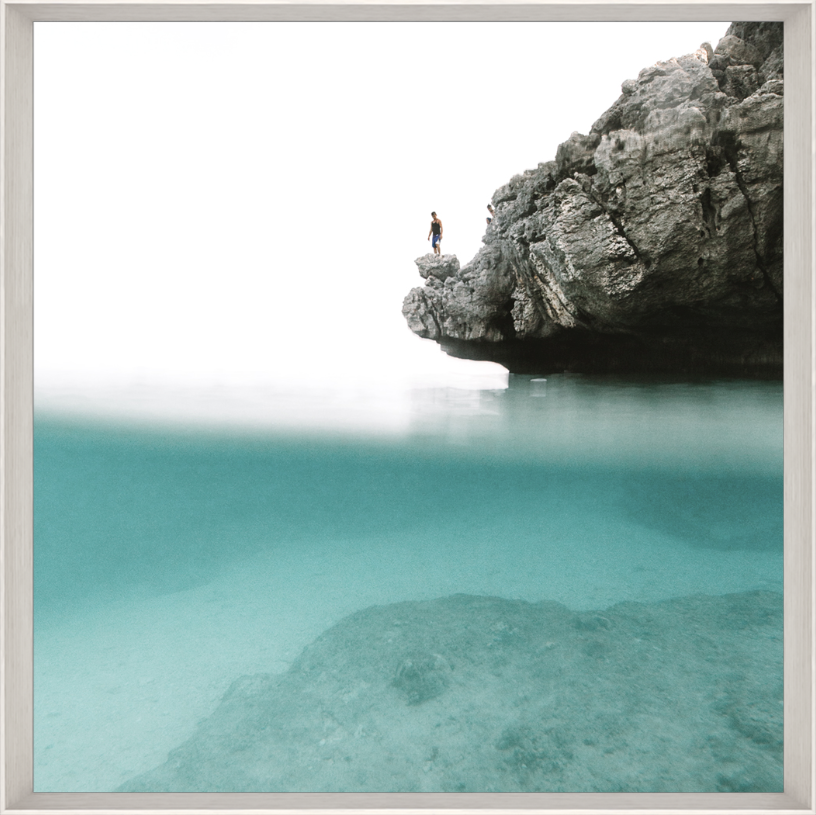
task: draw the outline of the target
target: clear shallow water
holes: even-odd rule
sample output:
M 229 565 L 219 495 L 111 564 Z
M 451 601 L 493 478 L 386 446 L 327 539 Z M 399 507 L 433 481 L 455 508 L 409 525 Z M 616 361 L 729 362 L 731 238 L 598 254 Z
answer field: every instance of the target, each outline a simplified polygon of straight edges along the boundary
M 602 610 L 622 601 L 649 603 L 690 595 L 782 590 L 782 392 L 780 383 L 717 381 L 693 383 L 557 376 L 545 381 L 511 376 L 509 389 L 476 391 L 445 389 L 418 391 L 399 403 L 401 422 L 385 422 L 382 398 L 366 418 L 366 400 L 359 401 L 355 433 L 332 427 L 332 410 L 324 410 L 322 431 L 297 425 L 297 399 L 269 400 L 267 426 L 166 425 L 113 422 L 39 413 L 35 423 L 35 790 L 110 790 L 161 763 L 213 709 L 238 675 L 285 672 L 307 644 L 344 617 L 375 604 L 430 600 L 459 593 L 562 604 L 572 611 Z M 321 415 L 313 402 L 300 414 Z

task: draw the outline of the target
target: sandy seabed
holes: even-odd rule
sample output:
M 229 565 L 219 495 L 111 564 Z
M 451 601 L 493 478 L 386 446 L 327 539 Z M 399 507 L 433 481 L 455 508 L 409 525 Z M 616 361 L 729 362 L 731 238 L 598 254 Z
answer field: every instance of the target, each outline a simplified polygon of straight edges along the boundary
M 614 682 L 638 676 L 646 652 L 653 678 L 659 675 L 659 652 L 631 650 L 633 623 L 616 617 L 621 600 L 647 603 L 644 613 L 656 615 L 655 633 L 671 656 L 674 627 L 669 614 L 653 610 L 669 593 L 710 595 L 768 588 L 763 603 L 781 593 L 780 583 L 765 576 L 775 573 L 776 555 L 752 551 L 750 558 L 722 550 L 694 551 L 694 568 L 689 568 L 689 552 L 675 540 L 644 529 L 642 541 L 630 533 L 625 548 L 613 523 L 607 539 L 590 542 L 580 551 L 547 546 L 514 562 L 498 559 L 494 551 L 460 542 L 445 549 L 446 568 L 440 568 L 440 553 L 404 547 L 398 555 L 364 541 L 310 550 L 284 560 L 270 555 L 240 562 L 206 585 L 153 597 L 112 601 L 77 609 L 37 631 L 35 643 L 37 716 L 35 738 L 36 786 L 37 791 L 110 791 L 167 761 L 168 753 L 195 736 L 239 676 L 286 677 L 306 646 L 347 616 L 378 604 L 366 625 L 391 627 L 387 614 L 401 616 L 399 600 L 421 601 L 415 612 L 424 620 L 430 612 L 420 603 L 462 592 L 537 602 L 543 595 L 557 602 L 560 635 L 522 647 L 519 654 L 557 642 L 547 654 L 548 661 L 559 665 L 563 654 L 599 650 L 559 669 L 564 682 L 579 680 L 592 700 L 591 684 L 607 675 L 609 658 L 618 666 L 614 678 L 605 680 L 604 705 L 615 696 Z M 418 737 L 412 728 L 428 725 L 426 712 L 453 704 L 469 706 L 475 722 L 479 709 L 496 707 L 492 692 L 512 696 L 533 693 L 523 659 L 501 683 L 456 685 L 463 673 L 460 656 L 440 655 L 452 664 L 451 691 L 418 706 L 407 704 L 390 684 L 405 654 L 398 648 L 383 662 L 378 693 L 390 694 L 394 713 L 402 718 L 408 745 Z M 377 770 L 359 788 L 397 789 L 488 789 L 497 783 L 508 789 L 536 788 L 545 783 L 567 784 L 568 775 L 479 775 L 474 765 L 458 775 L 448 754 L 445 774 L 421 768 L 441 766 L 406 752 L 423 772 L 409 777 L 404 766 L 389 779 Z M 695 654 L 694 643 L 685 643 L 681 651 L 690 661 L 675 660 L 661 688 L 682 696 L 686 679 L 697 671 L 703 677 L 731 671 L 730 626 L 752 632 L 747 620 L 713 616 L 706 623 L 705 640 L 715 643 Z M 451 618 L 444 638 L 497 636 L 520 627 L 483 611 L 470 629 L 459 617 Z M 674 780 L 695 789 L 737 788 L 756 782 L 727 762 L 718 770 L 724 780 L 691 772 Z M 762 629 L 755 665 L 772 667 L 771 679 L 781 681 L 781 619 Z M 584 759 L 588 751 L 600 756 L 599 778 L 611 779 L 613 767 L 635 759 L 624 752 L 611 759 L 601 748 L 583 744 L 584 736 L 565 750 Z M 697 719 L 660 725 L 655 711 L 640 724 L 671 740 L 670 731 L 684 730 L 682 743 L 703 736 Z M 732 756 L 744 738 L 717 713 L 718 738 Z M 472 733 L 494 745 L 531 713 L 519 708 L 493 734 Z M 765 789 L 773 789 L 780 764 L 777 747 L 751 747 L 768 758 Z M 495 752 L 501 767 L 517 752 L 544 750 L 527 736 L 515 747 Z M 593 612 L 615 624 L 594 632 L 582 630 L 578 615 Z M 565 707 L 560 703 L 559 728 L 570 730 L 566 719 L 582 709 L 577 696 Z M 477 673 L 492 677 L 489 658 L 497 646 L 476 645 L 484 651 Z M 674 782 L 652 776 L 631 777 L 629 789 L 651 777 L 659 790 Z M 341 779 L 329 774 L 321 781 L 354 789 L 353 774 Z M 440 621 L 462 601 L 439 600 Z M 578 788 L 599 789 L 598 780 L 586 775 Z M 632 748 L 641 738 L 628 723 L 625 729 Z M 742 673 L 750 678 L 754 669 L 745 650 Z M 622 700 L 613 707 L 633 711 L 636 700 Z M 522 613 L 512 600 L 490 600 L 495 603 Z M 418 649 L 437 654 L 442 646 L 429 642 Z M 313 748 L 326 736 L 315 723 Z M 339 732 L 354 735 L 358 727 L 345 724 Z M 700 599 L 716 610 L 717 597 Z M 595 726 L 581 713 L 584 731 Z

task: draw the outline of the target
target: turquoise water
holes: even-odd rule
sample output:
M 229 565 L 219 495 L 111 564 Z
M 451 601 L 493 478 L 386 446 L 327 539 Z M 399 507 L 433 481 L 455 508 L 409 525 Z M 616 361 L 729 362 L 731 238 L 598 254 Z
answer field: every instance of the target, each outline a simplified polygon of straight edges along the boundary
M 334 432 L 328 411 L 324 431 L 241 427 L 138 424 L 38 413 L 35 424 L 35 789 L 39 791 L 108 791 L 158 766 L 215 711 L 226 690 L 241 675 L 287 673 L 310 642 L 348 615 L 372 606 L 466 595 L 562 604 L 570 613 L 601 612 L 623 602 L 654 604 L 679 598 L 782 591 L 782 389 L 780 383 L 720 381 L 688 382 L 557 376 L 545 380 L 512 376 L 507 390 L 416 392 L 405 427 L 387 435 Z M 781 753 L 766 740 L 751 767 L 767 767 L 746 782 L 731 766 L 719 788 L 781 789 Z M 457 782 L 455 763 L 435 783 L 476 791 L 493 787 L 472 774 Z M 538 761 L 540 774 L 507 789 L 542 789 L 550 764 Z M 781 682 L 781 652 L 758 655 Z M 727 671 L 729 632 L 724 631 L 721 659 L 710 671 Z M 663 784 L 695 788 L 693 775 Z M 354 789 L 355 781 L 331 778 L 341 789 Z M 394 775 L 395 790 L 415 787 Z M 505 759 L 510 741 L 495 739 Z

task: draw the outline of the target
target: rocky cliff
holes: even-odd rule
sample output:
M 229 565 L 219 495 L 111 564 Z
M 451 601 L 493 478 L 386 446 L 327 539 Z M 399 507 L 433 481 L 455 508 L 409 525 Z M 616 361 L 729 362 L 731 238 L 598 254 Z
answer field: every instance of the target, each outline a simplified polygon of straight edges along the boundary
M 782 236 L 783 32 L 781 23 L 734 23 L 714 50 L 707 43 L 694 53 L 656 64 L 622 85 L 622 94 L 585 135 L 575 133 L 557 149 L 556 159 L 518 175 L 492 195 L 496 213 L 477 256 L 461 269 L 455 255 L 425 256 L 415 261 L 426 284 L 408 293 L 402 310 L 413 332 L 436 341 L 451 355 L 499 362 L 515 372 L 664 370 L 780 374 L 782 365 Z

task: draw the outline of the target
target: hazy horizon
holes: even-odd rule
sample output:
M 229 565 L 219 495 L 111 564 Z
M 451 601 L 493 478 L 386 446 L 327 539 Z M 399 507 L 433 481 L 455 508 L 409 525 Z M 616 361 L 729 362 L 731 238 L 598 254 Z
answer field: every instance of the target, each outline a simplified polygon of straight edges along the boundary
M 410 332 L 401 313 L 402 298 L 421 282 L 413 260 L 428 251 L 429 212 L 436 209 L 444 225 L 443 253 L 457 255 L 464 266 L 479 249 L 491 194 L 514 175 L 549 159 L 574 130 L 584 132 L 619 96 L 621 83 L 650 64 L 694 51 L 705 39 L 715 45 L 729 24 L 723 23 L 486 23 L 84 24 L 38 23 L 35 27 L 35 387 L 41 404 L 132 401 L 138 391 L 158 410 L 196 389 L 330 389 L 366 391 L 367 383 L 401 392 L 427 386 L 502 387 L 507 375 L 501 366 L 453 359 Z

